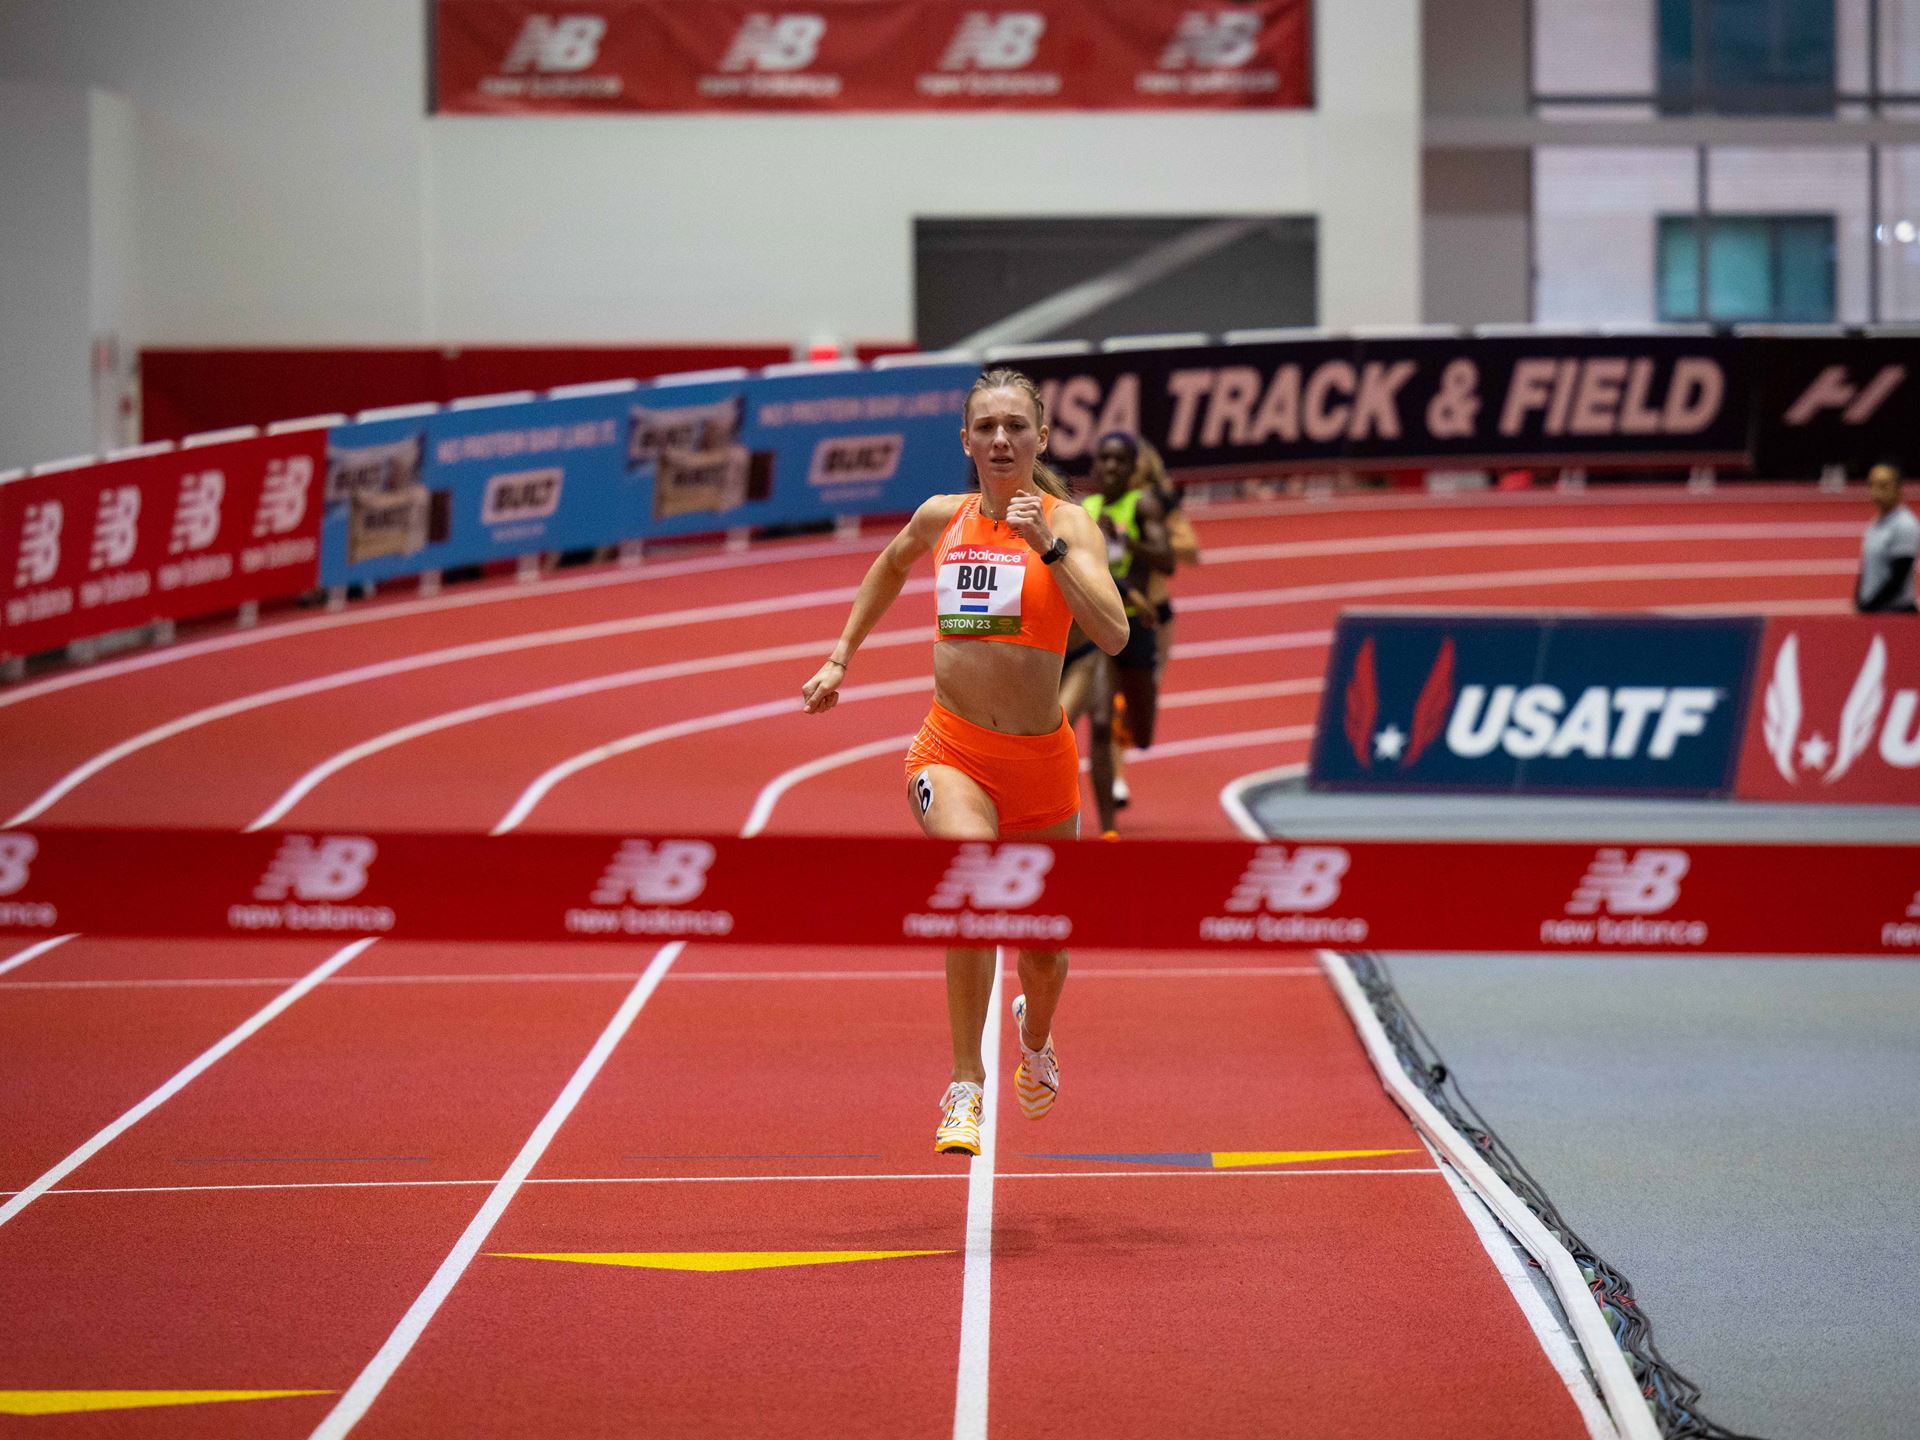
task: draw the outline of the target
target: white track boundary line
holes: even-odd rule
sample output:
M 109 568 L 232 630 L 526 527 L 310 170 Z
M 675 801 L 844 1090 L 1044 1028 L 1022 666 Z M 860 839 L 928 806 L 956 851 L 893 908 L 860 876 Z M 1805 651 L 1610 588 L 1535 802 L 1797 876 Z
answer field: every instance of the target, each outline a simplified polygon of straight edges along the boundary
M 764 830 L 775 808 L 788 791 L 804 781 L 841 767 L 894 752 L 904 753 L 916 736 L 911 734 L 882 739 L 827 754 L 783 772 L 765 785 L 757 796 L 741 835 L 748 837 L 758 835 Z
M 998 1180 L 1208 1179 L 1444 1175 L 1436 1166 L 1401 1166 L 1366 1168 L 1301 1168 L 1265 1169 L 1177 1167 L 1154 1171 L 998 1172 Z M 825 1174 L 568 1177 L 527 1177 L 525 1186 L 865 1182 L 940 1180 L 957 1182 L 968 1178 L 968 1172 L 957 1171 Z M 69 1188 L 48 1191 L 51 1196 L 118 1195 L 301 1190 L 442 1188 L 455 1187 L 477 1188 L 497 1186 L 495 1179 L 426 1180 L 240 1183 L 223 1185 Z
M 1410 1081 L 1368 999 L 1344 958 L 1331 950 L 1320 950 L 1318 954 L 1383 1084 L 1419 1132 L 1449 1161 L 1486 1205 L 1541 1264 L 1570 1321 L 1576 1337 L 1594 1373 L 1619 1440 L 1660 1440 L 1660 1433 L 1639 1386 L 1574 1260 L 1538 1219 Z
M 0 963 L 0 975 L 4 975 L 76 937 L 77 932 L 57 936 L 34 943 Z
M 1220 794 L 1220 803 L 1239 833 L 1250 839 L 1264 842 L 1273 840 L 1254 818 L 1244 798 L 1247 791 L 1256 786 L 1281 780 L 1297 778 L 1307 772 L 1305 763 L 1292 763 L 1246 774 L 1229 781 Z
M 1203 562 L 1209 565 L 1274 560 L 1444 550 L 1584 544 L 1670 543 L 1692 541 L 1734 542 L 1752 540 L 1841 539 L 1857 543 L 1859 528 L 1839 523 L 1752 523 L 1727 525 L 1619 526 L 1431 531 L 1400 535 L 1353 537 L 1324 540 L 1207 547 Z
M 1001 1010 L 1005 974 L 1004 959 L 996 949 L 996 968 L 982 1040 L 982 1057 L 985 1074 L 979 1154 L 969 1163 L 963 1284 L 953 1440 L 986 1440 L 990 1354 L 992 1228 L 997 1136 Z
M 312 1434 L 313 1440 L 337 1440 L 349 1433 L 366 1413 L 477 1254 L 504 1211 L 642 1009 L 673 962 L 685 948 L 685 942 L 674 942 L 662 947 L 500 1179 L 421 1294 L 416 1298 L 391 1335 Z
M 0 1207 L 0 1227 L 5 1225 L 48 1190 L 169 1099 L 353 958 L 376 942 L 372 937 L 348 944 L 203 1053 L 148 1096 L 104 1128 Z
M 490 833 L 496 836 L 514 831 L 552 789 L 577 773 L 612 758 L 667 741 L 753 721 L 801 714 L 803 710 L 797 694 L 786 698 L 685 719 L 616 739 L 575 755 L 547 769 L 526 788 Z M 901 680 L 850 687 L 840 691 L 840 704 L 931 690 L 934 679 L 930 673 Z
M 507 602 L 538 600 L 550 596 L 676 577 L 689 574 L 870 552 L 885 543 L 876 537 L 873 543 L 843 542 L 808 546 L 781 553 L 774 546 L 751 553 L 707 556 L 565 578 L 544 577 L 536 587 L 509 582 L 431 598 L 383 603 L 342 613 L 278 621 L 242 631 L 185 640 L 161 649 L 40 679 L 0 691 L 0 709 L 90 683 L 239 648 L 343 628 Z

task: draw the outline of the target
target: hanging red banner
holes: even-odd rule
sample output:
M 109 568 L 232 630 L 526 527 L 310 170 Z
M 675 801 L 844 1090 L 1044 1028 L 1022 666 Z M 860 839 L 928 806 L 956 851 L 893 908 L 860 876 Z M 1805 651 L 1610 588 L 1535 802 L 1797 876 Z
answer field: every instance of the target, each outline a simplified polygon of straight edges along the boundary
M 1311 105 L 1311 0 L 1246 0 L 1231 4 L 1186 0 L 1026 0 L 1018 9 L 972 8 L 935 0 L 801 0 L 788 9 L 744 0 L 571 0 L 563 6 L 527 0 L 436 0 L 436 105 L 441 112 L 468 114 L 700 111 L 932 111 L 998 109 L 1134 110 L 1139 109 L 1297 108 Z

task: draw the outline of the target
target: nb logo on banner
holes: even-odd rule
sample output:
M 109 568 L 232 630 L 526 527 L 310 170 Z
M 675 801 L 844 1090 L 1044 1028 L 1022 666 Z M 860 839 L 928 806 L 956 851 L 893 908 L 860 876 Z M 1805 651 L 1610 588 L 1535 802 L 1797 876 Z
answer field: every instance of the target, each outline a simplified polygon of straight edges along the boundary
M 709 842 L 689 840 L 662 841 L 657 848 L 645 841 L 630 840 L 623 843 L 591 896 L 593 905 L 646 904 L 680 904 L 697 898 L 705 889 L 708 873 L 718 853 Z
M 170 533 L 169 554 L 177 554 L 205 549 L 218 537 L 226 483 L 223 473 L 215 469 L 196 474 L 188 474 L 182 478 Z
M 958 71 L 974 67 L 985 70 L 1016 70 L 1030 65 L 1036 59 L 1038 43 L 1045 29 L 1045 16 L 1030 12 L 1007 12 L 996 16 L 986 12 L 969 12 L 955 32 L 938 65 L 941 71 Z
M 260 500 L 253 522 L 252 533 L 255 538 L 287 534 L 299 526 L 305 517 L 309 491 L 314 475 L 314 465 L 307 456 L 292 456 L 272 462 L 267 471 Z
M 526 21 L 502 68 L 505 74 L 522 74 L 531 71 L 566 74 L 584 71 L 596 63 L 607 28 L 606 18 L 596 15 L 568 15 L 557 17 L 533 15 Z
M 1291 856 L 1284 847 L 1262 846 L 1244 873 L 1224 907 L 1228 912 L 1247 913 L 1265 909 L 1274 913 L 1323 911 L 1340 897 L 1341 879 L 1352 865 L 1349 852 L 1339 847 L 1297 846 Z
M 826 30 L 825 19 L 818 15 L 799 13 L 772 16 L 761 12 L 749 15 L 735 36 L 719 68 L 722 72 L 736 73 L 748 70 L 782 72 L 803 70 L 814 62 Z
M 1198 68 L 1230 69 L 1245 67 L 1255 57 L 1262 28 L 1261 16 L 1252 13 L 1188 11 L 1182 18 L 1171 42 L 1159 59 L 1159 69 L 1170 70 L 1192 66 Z
M 378 852 L 373 840 L 362 837 L 326 837 L 317 841 L 307 836 L 288 836 L 253 894 L 257 900 L 279 902 L 293 896 L 302 901 L 339 901 L 357 896 L 367 884 L 369 869 Z
M 64 511 L 60 500 L 46 500 L 26 506 L 15 576 L 15 587 L 21 588 L 44 583 L 52 579 L 58 568 Z
M 1799 635 L 1795 631 L 1782 643 L 1765 696 L 1762 728 L 1768 751 L 1778 771 L 1787 782 L 1796 784 L 1802 772 L 1819 773 L 1827 785 L 1839 781 L 1879 738 L 1882 758 L 1901 769 L 1920 761 L 1902 741 L 1900 732 L 1914 712 L 1913 691 L 1901 691 L 1883 734 L 1879 723 L 1887 702 L 1888 650 L 1883 636 L 1875 635 L 1838 718 L 1837 736 L 1831 741 L 1817 729 L 1803 742 L 1799 738 L 1805 712 L 1799 662 Z
M 932 909 L 953 910 L 968 906 L 981 909 L 1006 909 L 1028 907 L 1043 895 L 1046 876 L 1054 864 L 1054 855 L 1046 845 L 1006 844 L 995 847 L 982 843 L 964 844 L 928 902 Z
M 0 834 L 0 897 L 14 895 L 24 888 L 30 876 L 30 866 L 38 852 L 37 842 L 32 836 L 23 834 Z
M 1564 910 L 1569 915 L 1605 914 L 1635 916 L 1659 914 L 1671 908 L 1680 895 L 1680 882 L 1691 866 L 1687 851 L 1667 849 L 1641 849 L 1630 856 L 1623 848 L 1600 848 Z
M 132 556 L 137 546 L 138 531 L 137 524 L 141 506 L 141 491 L 135 486 L 110 487 L 100 492 L 88 568 L 96 571 L 124 565 Z

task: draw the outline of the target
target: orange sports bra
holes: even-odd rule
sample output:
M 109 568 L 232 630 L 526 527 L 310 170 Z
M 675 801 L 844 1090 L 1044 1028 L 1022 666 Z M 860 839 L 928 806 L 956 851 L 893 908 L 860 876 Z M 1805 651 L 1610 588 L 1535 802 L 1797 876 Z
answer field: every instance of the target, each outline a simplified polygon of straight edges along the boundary
M 934 554 L 936 574 L 936 640 L 971 639 L 1012 643 L 1064 653 L 1072 616 L 1062 592 L 1038 553 L 1017 533 L 980 515 L 978 494 L 967 496 L 944 532 Z M 1050 522 L 1059 499 L 1043 492 L 1043 512 Z

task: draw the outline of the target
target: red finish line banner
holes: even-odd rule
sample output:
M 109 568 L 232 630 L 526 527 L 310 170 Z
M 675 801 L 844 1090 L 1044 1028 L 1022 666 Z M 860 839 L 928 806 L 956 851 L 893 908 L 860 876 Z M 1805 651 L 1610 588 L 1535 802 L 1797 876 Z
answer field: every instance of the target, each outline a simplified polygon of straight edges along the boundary
M 370 935 L 428 941 L 655 942 L 675 939 L 726 944 L 1061 946 L 1147 950 L 1348 948 L 1504 952 L 1920 955 L 1920 847 L 1347 842 L 905 843 L 893 838 L 233 833 L 38 829 L 0 833 L 0 936 L 39 937 L 68 932 L 167 937 L 313 937 Z
M 244 602 L 296 594 L 318 583 L 319 508 L 316 481 L 325 451 L 325 431 L 309 431 L 119 461 L 12 480 L 0 490 L 0 658 L 34 653 L 114 630 L 233 609 Z
M 1191 0 L 1027 0 L 1016 9 L 959 6 L 944 0 L 815 0 L 779 7 L 747 0 L 574 0 L 563 7 L 521 0 L 436 0 L 436 104 L 441 112 L 473 114 L 728 111 L 916 111 L 1018 109 L 1296 108 L 1311 105 L 1311 0 L 1251 0 L 1230 4 Z

